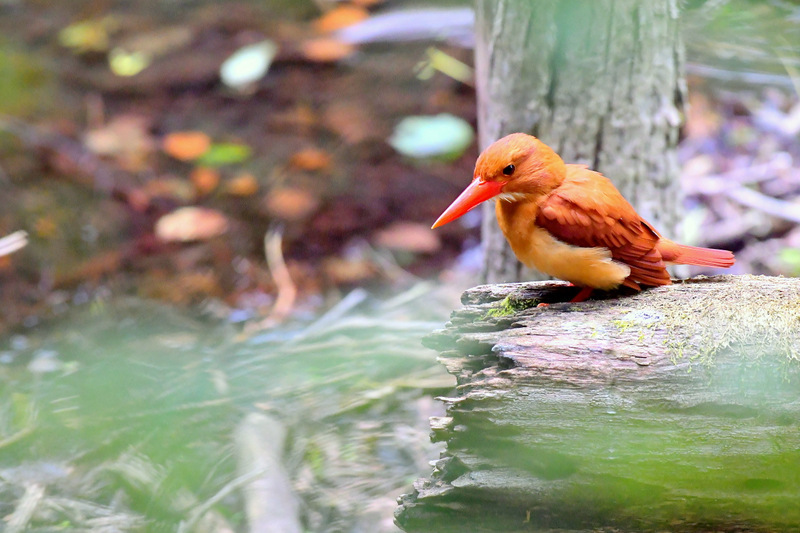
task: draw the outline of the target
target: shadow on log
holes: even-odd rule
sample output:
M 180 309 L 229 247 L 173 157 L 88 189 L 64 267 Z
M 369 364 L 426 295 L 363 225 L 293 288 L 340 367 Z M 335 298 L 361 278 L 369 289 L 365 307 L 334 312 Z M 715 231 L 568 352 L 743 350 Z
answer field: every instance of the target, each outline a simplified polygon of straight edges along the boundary
M 441 361 L 458 380 L 457 397 L 445 398 L 449 416 L 432 420 L 433 438 L 448 445 L 429 479 L 417 480 L 414 493 L 402 496 L 395 520 L 407 532 L 552 531 L 800 531 L 800 279 L 745 276 L 723 276 L 688 280 L 631 296 L 536 307 L 541 302 L 565 302 L 577 290 L 557 281 L 474 287 L 462 296 L 463 309 L 454 312 L 446 328 L 429 336 L 424 344 L 441 352 Z

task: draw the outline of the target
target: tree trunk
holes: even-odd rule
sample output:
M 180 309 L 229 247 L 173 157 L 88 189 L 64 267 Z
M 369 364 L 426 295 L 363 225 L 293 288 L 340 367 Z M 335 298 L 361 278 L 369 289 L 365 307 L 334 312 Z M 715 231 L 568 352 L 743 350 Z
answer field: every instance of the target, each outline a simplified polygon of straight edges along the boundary
M 440 351 L 442 362 L 458 381 L 456 397 L 445 398 L 448 416 L 431 421 L 435 439 L 447 445 L 430 478 L 417 481 L 414 494 L 402 496 L 396 522 L 407 532 L 617 531 L 621 532 L 800 531 L 800 279 L 738 276 L 693 279 L 628 297 L 536 307 L 539 302 L 567 301 L 578 290 L 563 283 L 546 282 L 482 286 L 467 291 L 462 298 L 465 307 L 453 314 L 447 328 L 428 337 L 426 344 Z
M 476 64 L 478 85 L 479 139 L 482 147 L 507 134 L 520 131 L 533 134 L 555 149 L 569 163 L 584 163 L 608 176 L 644 218 L 669 235 L 674 235 L 678 206 L 678 169 L 676 149 L 685 85 L 682 75 L 684 59 L 678 24 L 678 0 L 476 0 L 477 31 Z M 485 250 L 483 279 L 491 283 L 532 278 L 515 259 L 496 224 L 492 203 L 484 207 L 483 239 Z

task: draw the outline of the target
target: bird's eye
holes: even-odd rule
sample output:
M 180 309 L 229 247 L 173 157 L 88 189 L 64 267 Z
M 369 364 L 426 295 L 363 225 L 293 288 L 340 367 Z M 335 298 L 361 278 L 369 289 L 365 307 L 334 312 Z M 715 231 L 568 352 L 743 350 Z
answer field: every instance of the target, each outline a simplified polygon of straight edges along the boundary
M 507 165 L 502 171 L 504 175 L 509 176 L 513 174 L 515 170 L 515 165 L 511 164 Z

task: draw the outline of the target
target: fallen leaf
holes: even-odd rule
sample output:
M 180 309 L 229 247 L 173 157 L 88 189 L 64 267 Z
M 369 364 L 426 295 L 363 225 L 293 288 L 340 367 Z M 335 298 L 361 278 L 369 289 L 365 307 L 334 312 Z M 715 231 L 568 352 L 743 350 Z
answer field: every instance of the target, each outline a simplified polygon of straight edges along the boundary
M 255 177 L 249 173 L 243 173 L 226 182 L 225 187 L 225 193 L 236 196 L 246 197 L 254 195 L 259 190 L 259 185 Z
M 237 50 L 223 62 L 220 68 L 220 77 L 223 83 L 229 87 L 236 89 L 243 89 L 261 79 L 267 72 L 278 50 L 278 45 L 268 39 L 264 41 L 246 46 Z
M 288 221 L 294 221 L 301 220 L 307 217 L 315 211 L 319 205 L 318 199 L 311 194 L 303 189 L 287 187 L 273 190 L 266 197 L 264 203 L 267 213 L 273 217 Z
M 92 152 L 99 155 L 113 157 L 127 170 L 140 170 L 144 165 L 148 156 L 154 148 L 154 142 L 148 131 L 148 123 L 145 118 L 137 115 L 120 115 L 111 119 L 105 126 L 90 130 L 84 135 L 84 144 Z
M 208 135 L 200 131 L 182 131 L 171 133 L 165 136 L 162 142 L 162 149 L 168 155 L 176 159 L 183 161 L 191 161 L 199 158 L 208 152 L 211 147 L 211 140 Z
M 323 118 L 326 126 L 344 139 L 349 144 L 357 144 L 369 138 L 374 134 L 374 122 L 372 117 L 364 105 L 347 102 L 334 102 L 325 110 Z
M 356 49 L 354 45 L 332 38 L 316 38 L 304 42 L 301 46 L 301 52 L 306 59 L 313 62 L 326 63 L 335 62 L 350 56 L 354 53 Z
M 441 247 L 441 243 L 438 234 L 432 230 L 426 224 L 407 222 L 396 222 L 384 229 L 379 231 L 375 235 L 375 243 L 379 246 L 393 250 L 405 251 L 415 253 L 432 253 L 437 251 Z
M 315 30 L 321 33 L 328 33 L 353 25 L 366 19 L 369 15 L 367 11 L 361 7 L 350 5 L 341 5 L 329 11 L 314 21 L 313 24 Z
M 109 52 L 108 57 L 109 68 L 115 75 L 123 77 L 129 77 L 137 75 L 144 70 L 150 65 L 152 58 L 144 52 L 130 51 L 120 47 L 116 47 Z
M 426 51 L 426 60 L 417 65 L 417 77 L 422 80 L 426 80 L 431 78 L 435 72 L 439 72 L 467 85 L 474 86 L 474 69 L 450 55 L 434 47 L 429 47 Z
M 327 170 L 331 165 L 331 157 L 329 153 L 321 149 L 315 148 L 307 148 L 294 153 L 291 157 L 289 162 L 292 167 L 302 170 L 311 171 Z
M 57 235 L 58 226 L 55 220 L 52 216 L 46 215 L 36 219 L 33 229 L 37 237 L 44 239 L 50 239 Z
M 195 197 L 195 189 L 192 184 L 183 179 L 176 177 L 163 177 L 150 180 L 146 183 L 142 189 L 148 198 L 167 198 L 176 200 L 182 203 L 187 203 L 193 201 Z
M 220 212 L 212 209 L 192 206 L 193 207 L 183 207 L 161 217 L 155 225 L 155 235 L 164 242 L 183 242 L 207 240 L 225 233 L 229 225 L 227 218 Z
M 271 115 L 270 123 L 272 128 L 298 130 L 299 133 L 308 135 L 318 124 L 318 116 L 314 109 L 306 103 L 299 103 L 294 106 L 284 111 L 277 110 Z
M 198 161 L 200 164 L 212 167 L 238 163 L 245 161 L 251 157 L 252 151 L 250 147 L 246 145 L 235 143 L 218 143 L 211 145 L 207 152 L 202 155 Z
M 216 169 L 207 167 L 200 166 L 193 169 L 190 174 L 190 179 L 198 194 L 202 196 L 206 195 L 213 191 L 218 185 L 220 181 L 220 174 Z
M 109 34 L 118 28 L 118 21 L 114 18 L 110 16 L 99 19 L 86 20 L 72 24 L 63 29 L 59 32 L 58 37 L 60 44 L 65 47 L 70 48 L 79 53 L 88 52 L 103 52 L 107 50 L 109 46 Z
M 461 155 L 472 142 L 474 137 L 474 133 L 471 125 L 461 118 L 448 114 L 443 113 L 435 116 L 412 116 L 404 118 L 396 127 L 394 132 L 388 141 L 397 151 L 406 156 L 422 159 L 435 157 L 453 159 Z

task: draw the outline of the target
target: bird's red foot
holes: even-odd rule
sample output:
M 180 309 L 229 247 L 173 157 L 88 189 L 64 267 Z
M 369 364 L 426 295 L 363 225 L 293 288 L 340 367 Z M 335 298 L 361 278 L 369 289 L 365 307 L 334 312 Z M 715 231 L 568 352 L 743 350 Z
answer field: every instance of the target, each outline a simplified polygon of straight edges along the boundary
M 579 292 L 570 302 L 573 303 L 583 302 L 589 298 L 593 290 L 591 287 L 583 287 Z

